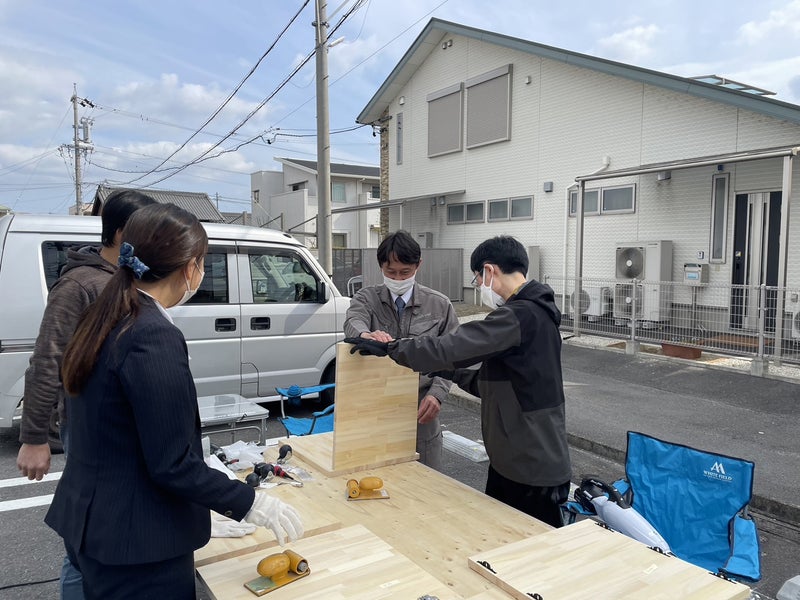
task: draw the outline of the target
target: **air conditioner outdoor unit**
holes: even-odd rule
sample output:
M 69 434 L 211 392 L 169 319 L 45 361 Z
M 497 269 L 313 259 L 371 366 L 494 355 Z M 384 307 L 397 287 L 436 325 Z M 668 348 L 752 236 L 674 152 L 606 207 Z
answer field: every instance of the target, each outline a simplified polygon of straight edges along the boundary
M 791 291 L 787 291 L 786 296 L 786 309 L 791 315 L 791 339 L 796 340 L 800 340 L 800 293 Z
M 589 321 L 596 321 L 601 317 L 607 315 L 611 310 L 611 292 L 609 287 L 605 286 L 585 286 L 583 289 L 572 292 L 570 299 L 571 306 L 575 315 L 585 315 Z
M 613 310 L 613 315 L 615 319 L 640 319 L 642 314 L 642 307 L 643 287 L 641 284 L 625 283 L 617 283 L 614 287 Z
M 645 321 L 662 322 L 669 320 L 673 286 L 662 283 L 672 281 L 673 255 L 672 241 L 660 241 L 617 243 L 615 251 L 615 271 L 617 280 L 641 280 L 641 299 L 637 297 L 635 318 Z M 632 300 L 633 296 L 632 286 L 617 289 L 620 284 L 616 285 L 614 295 L 614 318 L 624 318 L 631 308 L 617 302 L 618 295 L 622 295 L 622 299 Z

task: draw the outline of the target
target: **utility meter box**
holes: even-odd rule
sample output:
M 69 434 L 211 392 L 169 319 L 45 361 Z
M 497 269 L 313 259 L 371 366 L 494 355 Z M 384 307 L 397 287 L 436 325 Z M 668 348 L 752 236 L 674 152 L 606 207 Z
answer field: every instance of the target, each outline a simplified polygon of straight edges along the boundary
M 708 283 L 709 271 L 709 265 L 706 263 L 684 263 L 684 272 L 683 283 L 687 285 L 694 286 L 703 285 Z

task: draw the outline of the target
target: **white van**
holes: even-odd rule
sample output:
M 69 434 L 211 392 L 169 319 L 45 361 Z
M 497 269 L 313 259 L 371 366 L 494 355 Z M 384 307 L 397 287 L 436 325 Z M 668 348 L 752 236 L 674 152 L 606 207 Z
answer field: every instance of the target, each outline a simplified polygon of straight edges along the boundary
M 259 228 L 205 223 L 210 245 L 205 261 L 205 276 L 197 294 L 187 304 L 169 310 L 187 339 L 198 396 L 233 393 L 262 402 L 279 400 L 275 387 L 315 385 L 334 382 L 335 344 L 343 338 L 343 325 L 350 298 L 342 296 L 307 248 L 286 233 Z M 24 395 L 24 377 L 38 332 L 48 293 L 66 261 L 67 248 L 99 243 L 101 230 L 100 217 L 10 214 L 0 218 L 0 427 L 10 427 L 17 407 Z

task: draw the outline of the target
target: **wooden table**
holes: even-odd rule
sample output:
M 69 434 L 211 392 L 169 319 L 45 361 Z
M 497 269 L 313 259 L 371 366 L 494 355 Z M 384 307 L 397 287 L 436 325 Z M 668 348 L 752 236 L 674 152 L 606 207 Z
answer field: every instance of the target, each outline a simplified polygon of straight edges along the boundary
M 307 527 L 311 524 L 313 531 L 307 531 L 306 538 L 340 528 L 361 525 L 407 559 L 462 598 L 507 599 L 506 593 L 468 567 L 469 556 L 549 531 L 551 527 L 417 462 L 407 462 L 354 473 L 353 478 L 373 475 L 381 477 L 391 498 L 380 500 L 347 501 L 345 490 L 349 474 L 327 477 L 295 457 L 289 463 L 306 468 L 315 477 L 301 488 L 284 485 L 268 490 L 297 509 Z M 269 531 L 243 538 L 212 539 L 208 546 L 196 552 L 196 559 L 205 566 L 198 567 L 198 574 L 212 596 L 221 600 L 237 596 L 245 581 L 237 570 L 246 554 L 257 551 L 246 559 L 253 564 L 251 578 L 257 576 L 254 565 L 265 556 L 280 549 Z M 233 561 L 221 568 L 215 557 Z M 289 595 L 297 583 L 283 588 Z M 279 598 L 278 592 L 271 592 L 267 598 Z M 313 575 L 313 557 L 308 557 Z M 230 573 L 230 577 L 220 576 L 221 571 Z

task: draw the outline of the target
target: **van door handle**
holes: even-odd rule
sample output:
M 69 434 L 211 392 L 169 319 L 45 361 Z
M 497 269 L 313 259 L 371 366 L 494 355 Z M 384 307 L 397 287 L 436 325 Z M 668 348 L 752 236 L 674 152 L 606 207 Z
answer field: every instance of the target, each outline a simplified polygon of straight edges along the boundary
M 219 332 L 234 331 L 236 330 L 236 318 L 219 318 L 215 320 L 215 331 Z
M 265 330 L 270 329 L 271 322 L 270 321 L 270 317 L 251 317 L 250 324 L 251 330 Z

